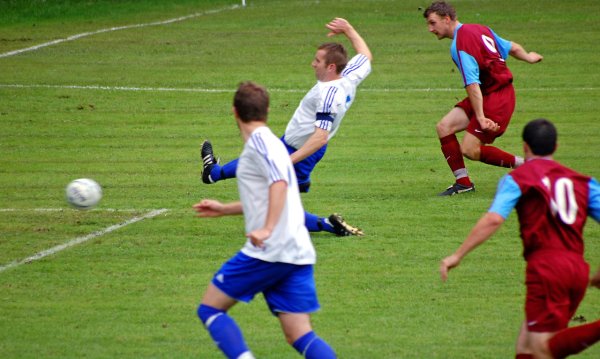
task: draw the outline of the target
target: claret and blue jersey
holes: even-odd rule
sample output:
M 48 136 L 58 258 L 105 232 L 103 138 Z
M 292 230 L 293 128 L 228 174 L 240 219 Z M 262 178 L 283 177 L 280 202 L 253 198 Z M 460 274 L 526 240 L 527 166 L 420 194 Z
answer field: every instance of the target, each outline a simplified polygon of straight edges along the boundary
M 511 49 L 512 43 L 502 38 L 496 34 L 489 28 L 485 26 L 476 24 L 459 24 L 454 31 L 454 35 L 450 50 L 452 59 L 458 68 L 462 76 L 464 87 L 474 83 L 479 83 L 484 94 L 491 92 L 512 82 L 512 75 L 505 63 Z
M 505 176 L 501 179 L 493 202 L 488 212 L 496 213 L 506 219 L 514 207 L 517 209 L 526 256 L 536 250 L 543 249 L 555 249 L 566 250 L 583 254 L 583 228 L 588 216 L 600 223 L 600 185 L 597 180 L 580 174 L 550 159 L 541 158 L 528 161 L 523 165 Z

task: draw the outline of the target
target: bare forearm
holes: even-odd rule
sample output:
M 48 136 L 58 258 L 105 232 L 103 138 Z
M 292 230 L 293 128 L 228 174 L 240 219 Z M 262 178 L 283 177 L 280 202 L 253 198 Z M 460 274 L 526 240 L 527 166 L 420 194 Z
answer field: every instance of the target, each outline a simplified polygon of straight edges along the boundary
M 480 87 L 478 83 L 474 83 L 466 86 L 466 91 L 478 121 L 482 122 L 481 121 L 485 116 L 483 109 L 483 96 Z
M 539 62 L 543 60 L 543 56 L 535 52 L 529 52 L 524 49 L 519 43 L 512 42 L 511 49 L 509 53 L 511 56 L 519 60 L 527 62 L 532 64 Z
M 492 212 L 488 212 L 479 220 L 463 243 L 454 253 L 458 258 L 462 259 L 471 251 L 491 237 L 503 223 L 504 219 L 499 215 Z
M 326 144 L 327 144 L 329 132 L 319 128 L 315 128 L 315 131 L 303 146 L 301 147 L 295 152 L 290 155 L 291 161 L 295 164 L 301 161 L 316 152 Z
M 350 42 L 352 43 L 353 47 L 357 53 L 365 55 L 372 62 L 372 54 L 368 46 L 365 41 L 353 27 L 345 33 Z
M 333 36 L 337 34 L 343 33 L 350 41 L 352 45 L 356 52 L 365 55 L 372 62 L 372 55 L 368 46 L 364 40 L 361 36 L 353 27 L 348 21 L 342 18 L 335 18 L 325 26 L 330 30 L 329 36 Z
M 446 281 L 448 278 L 448 274 L 451 269 L 457 267 L 465 256 L 481 244 L 491 237 L 494 232 L 501 226 L 504 221 L 503 217 L 496 213 L 488 212 L 481 218 L 473 228 L 468 236 L 458 249 L 451 255 L 443 259 L 440 264 L 440 274 L 442 281 Z
M 235 215 L 242 214 L 243 212 L 243 208 L 241 202 L 237 201 L 239 202 L 235 202 L 224 204 L 223 209 L 223 214 L 226 215 Z

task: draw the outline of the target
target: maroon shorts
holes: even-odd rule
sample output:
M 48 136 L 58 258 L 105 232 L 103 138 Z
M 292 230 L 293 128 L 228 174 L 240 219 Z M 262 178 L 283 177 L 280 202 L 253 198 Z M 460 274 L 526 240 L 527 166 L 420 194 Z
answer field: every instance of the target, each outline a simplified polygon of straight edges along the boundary
M 513 85 L 509 84 L 496 91 L 483 96 L 483 108 L 485 116 L 498 124 L 500 128 L 495 132 L 482 130 L 479 123 L 476 118 L 470 101 L 468 97 L 455 105 L 455 107 L 460 107 L 465 111 L 470 121 L 466 131 L 478 138 L 482 143 L 487 144 L 493 143 L 496 138 L 501 136 L 506 131 L 515 107 L 516 99 Z
M 581 255 L 563 251 L 542 251 L 534 253 L 528 260 L 526 271 L 526 286 L 527 290 L 525 308 L 526 320 L 529 332 L 554 332 L 566 328 L 585 294 L 589 279 L 589 266 Z

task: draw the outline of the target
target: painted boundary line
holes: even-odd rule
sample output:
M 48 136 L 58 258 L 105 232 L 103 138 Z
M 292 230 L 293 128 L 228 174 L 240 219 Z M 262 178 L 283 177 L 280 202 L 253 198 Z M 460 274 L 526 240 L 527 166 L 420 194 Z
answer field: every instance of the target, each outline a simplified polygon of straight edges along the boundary
M 119 86 L 83 85 L 59 85 L 37 84 L 0 84 L 0 88 L 33 89 L 31 88 L 65 89 L 92 90 L 111 91 L 148 92 L 181 92 L 204 93 L 234 93 L 236 89 L 200 88 L 182 88 L 160 87 L 141 87 Z M 394 89 L 378 88 L 361 88 L 360 92 L 384 93 L 413 92 L 443 92 L 462 91 L 462 88 L 398 88 Z M 546 88 L 539 88 L 519 88 L 518 91 L 534 91 L 545 92 L 568 91 L 577 91 L 581 92 L 592 91 L 600 91 L 600 87 Z M 305 93 L 307 89 L 292 89 L 270 88 L 269 92 Z
M 12 56 L 50 46 L 65 42 L 76 40 L 84 37 L 109 32 L 137 28 L 165 25 L 186 20 L 197 17 L 218 13 L 224 11 L 231 10 L 241 7 L 238 5 L 232 5 L 230 7 L 206 11 L 161 21 L 147 23 L 128 25 L 108 28 L 82 33 L 40 44 L 22 49 L 15 50 L 0 54 L 0 58 Z
M 63 250 L 101 236 L 121 228 L 130 224 L 132 224 L 142 220 L 154 217 L 168 211 L 168 209 L 161 209 L 157 210 L 154 210 L 144 215 L 132 218 L 122 223 L 110 226 L 102 230 L 94 232 L 82 237 L 78 237 L 70 241 L 40 252 L 24 259 L 14 261 L 5 265 L 0 266 L 0 272 L 28 263 L 41 259 L 45 257 L 59 252 Z
M 74 211 L 78 210 L 71 207 L 67 207 L 65 208 L 6 208 L 0 208 L 0 212 L 26 212 L 30 211 L 37 212 L 57 212 L 70 211 L 68 210 Z M 88 212 L 97 212 L 95 211 L 101 212 L 105 211 L 106 212 L 135 212 L 150 211 L 153 209 L 126 209 L 104 208 L 95 208 L 93 209 L 85 210 Z

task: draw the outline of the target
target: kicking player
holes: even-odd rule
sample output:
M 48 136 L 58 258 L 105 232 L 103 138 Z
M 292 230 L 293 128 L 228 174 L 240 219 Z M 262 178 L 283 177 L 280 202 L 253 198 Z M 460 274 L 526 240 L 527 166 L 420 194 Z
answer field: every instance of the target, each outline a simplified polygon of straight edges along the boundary
M 268 94 L 263 87 L 250 82 L 240 84 L 235 96 L 233 109 L 236 121 L 245 144 L 238 163 L 238 183 L 240 202 L 224 204 L 215 200 L 205 199 L 193 206 L 200 217 L 216 217 L 243 213 L 247 240 L 243 248 L 217 271 L 207 289 L 198 310 L 198 315 L 218 347 L 230 359 L 254 359 L 253 355 L 246 344 L 240 329 L 236 323 L 226 312 L 239 301 L 248 302 L 258 293 L 262 292 L 271 312 L 278 318 L 287 341 L 303 356 L 310 359 L 331 359 L 337 357 L 331 347 L 311 330 L 310 313 L 319 309 L 313 272 L 316 254 L 302 217 L 303 210 L 296 177 L 288 154 L 285 147 L 266 125 L 269 100 Z
M 489 145 L 506 131 L 515 107 L 515 95 L 512 83 L 513 77 L 505 62 L 509 55 L 532 64 L 542 61 L 543 57 L 537 53 L 525 51 L 521 45 L 501 38 L 488 27 L 476 24 L 463 24 L 458 21 L 455 10 L 452 6 L 444 1 L 436 1 L 425 10 L 423 15 L 427 20 L 429 31 L 441 39 L 447 38 L 452 39 L 451 56 L 459 70 L 468 96 L 443 117 L 436 127 L 443 154 L 455 177 L 455 183 L 438 195 L 445 196 L 474 191 L 475 187 L 470 179 L 464 162 L 463 155 L 469 159 L 500 167 L 515 168 L 523 162 L 522 158 Z M 456 133 L 467 130 L 460 145 Z
M 282 140 L 290 154 L 298 180 L 300 192 L 308 192 L 311 184 L 310 175 L 317 164 L 324 156 L 328 143 L 338 130 L 345 114 L 355 100 L 357 86 L 370 74 L 372 55 L 365 41 L 346 19 L 336 18 L 325 26 L 330 30 L 328 36 L 343 34 L 349 39 L 357 54 L 349 62 L 346 50 L 343 45 L 336 43 L 325 43 L 318 48 L 312 64 L 318 82 L 304 97 L 288 124 Z M 216 162 L 211 142 L 205 141 L 202 145 L 201 154 L 203 161 L 202 181 L 209 184 L 225 179 L 236 177 L 237 159 L 221 166 Z M 306 227 L 312 232 L 325 231 L 341 235 L 363 235 L 362 230 L 348 224 L 338 213 L 327 217 L 321 217 L 305 211 Z
M 523 132 L 525 163 L 501 179 L 495 198 L 490 209 L 478 222 L 461 246 L 451 255 L 442 260 L 440 270 L 442 280 L 447 280 L 449 270 L 456 267 L 467 254 L 492 236 L 505 220 L 514 207 L 517 211 L 526 262 L 526 287 L 525 318 L 516 343 L 516 358 L 561 358 L 580 352 L 600 339 L 600 320 L 589 324 L 566 328 L 584 296 L 588 284 L 600 287 L 600 270 L 589 280 L 589 266 L 584 259 L 583 228 L 588 215 L 600 223 L 600 184 L 594 179 L 576 172 L 554 161 L 552 155 L 556 148 L 557 133 L 553 124 L 544 118 L 528 122 Z

